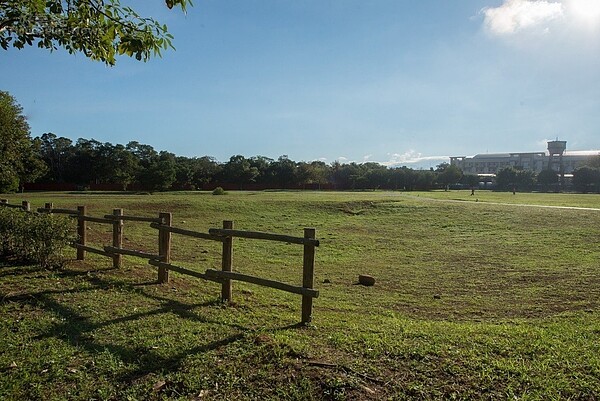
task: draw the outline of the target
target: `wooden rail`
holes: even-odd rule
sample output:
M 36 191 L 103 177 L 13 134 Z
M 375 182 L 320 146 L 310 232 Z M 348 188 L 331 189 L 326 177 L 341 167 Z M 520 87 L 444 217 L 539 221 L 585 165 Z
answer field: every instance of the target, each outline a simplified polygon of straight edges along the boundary
M 123 254 L 147 259 L 149 264 L 158 268 L 158 283 L 168 283 L 170 271 L 214 282 L 221 284 L 221 298 L 225 303 L 232 300 L 232 281 L 240 281 L 301 295 L 302 299 L 301 322 L 308 325 L 312 320 L 313 299 L 319 297 L 319 291 L 314 288 L 315 248 L 320 245 L 314 228 L 305 228 L 303 237 L 253 231 L 235 230 L 233 221 L 223 221 L 223 228 L 212 228 L 206 233 L 171 226 L 173 218 L 171 213 L 159 213 L 157 217 L 146 217 L 125 215 L 122 209 L 114 209 L 113 213 L 99 217 L 88 216 L 86 206 L 78 206 L 77 210 L 54 208 L 53 203 L 46 203 L 44 208 L 35 209 L 38 213 L 65 214 L 77 220 L 78 240 L 70 246 L 77 250 L 77 260 L 84 260 L 87 252 L 111 258 L 115 268 L 121 267 Z M 240 273 L 233 270 L 233 249 L 235 237 L 259 240 L 273 241 L 303 245 L 302 287 Z M 181 235 L 203 240 L 222 242 L 221 270 L 208 269 L 203 273 L 172 264 L 171 260 L 172 234 Z M 150 228 L 158 230 L 158 250 L 156 254 L 148 252 L 124 248 L 124 221 L 129 221 L 150 223 Z M 112 224 L 112 245 L 107 245 L 100 249 L 89 246 L 87 242 L 87 223 Z M 10 205 L 7 200 L 0 200 L 0 206 L 30 211 L 31 207 L 28 201 L 23 201 L 21 205 Z
M 153 260 L 160 260 L 162 256 L 145 252 L 141 251 L 114 247 L 115 246 L 105 246 L 104 249 L 105 252 L 112 257 L 115 254 L 134 256 L 146 259 Z
M 30 211 L 30 204 L 28 201 L 24 201 L 19 205 L 13 205 L 8 203 L 8 200 L 4 199 L 0 200 L 0 206 L 6 207 L 9 208 L 18 209 L 26 211 Z
M 291 285 L 271 280 L 243 274 L 236 272 L 222 271 L 211 269 L 207 269 L 205 275 L 210 277 L 234 280 L 241 281 L 281 290 L 287 292 L 317 298 L 319 294 L 318 290 Z
M 215 235 L 184 229 L 164 225 L 156 223 L 153 223 L 149 225 L 152 228 L 161 230 L 165 230 L 175 234 L 179 234 L 196 238 L 210 240 L 218 241 L 222 242 L 225 241 L 225 237 L 221 236 Z
M 88 246 L 82 245 L 78 243 L 74 243 L 70 245 L 72 246 L 72 247 L 77 249 L 81 249 L 84 251 L 104 256 L 108 257 L 112 257 L 113 255 L 114 254 L 101 250 Z
M 209 274 L 202 273 L 185 268 L 171 264 L 164 263 L 157 260 L 149 260 L 149 264 L 160 268 L 160 267 L 177 272 L 182 274 L 191 276 L 218 283 L 222 283 L 223 279 L 209 275 Z
M 132 216 L 120 215 L 116 215 L 112 214 L 114 215 L 105 215 L 104 218 L 106 219 L 117 220 L 128 221 L 145 222 L 156 223 L 160 224 L 163 223 L 163 219 L 159 218 L 148 217 Z
M 215 236 L 236 237 L 266 240 L 290 243 L 299 244 L 307 244 L 315 246 L 319 246 L 319 241 L 312 238 L 306 238 L 270 233 L 225 229 L 210 228 L 209 233 Z
M 51 208 L 39 208 L 36 210 L 40 213 L 61 214 L 74 215 L 78 215 L 78 210 L 65 209 L 53 208 L 49 207 Z

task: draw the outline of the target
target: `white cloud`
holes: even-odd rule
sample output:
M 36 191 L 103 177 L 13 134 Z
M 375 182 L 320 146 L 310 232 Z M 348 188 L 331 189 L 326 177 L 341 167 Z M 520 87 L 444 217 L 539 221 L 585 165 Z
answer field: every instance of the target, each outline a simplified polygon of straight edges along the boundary
M 565 8 L 562 3 L 543 0 L 505 0 L 501 6 L 497 7 L 484 8 L 481 12 L 484 16 L 484 24 L 491 33 L 498 35 L 509 35 L 514 34 L 520 31 L 535 29 L 545 33 L 549 32 L 549 25 L 551 21 L 558 19 L 563 18 L 565 14 Z M 588 1 L 586 0 L 572 0 L 575 1 Z
M 568 16 L 578 27 L 590 30 L 596 30 L 600 29 L 600 0 L 564 0 L 565 5 Z
M 394 166 L 412 164 L 425 162 L 430 161 L 448 161 L 450 156 L 423 156 L 422 153 L 418 152 L 414 150 L 409 150 L 404 153 L 400 154 L 401 153 L 388 154 L 389 158 L 388 162 L 380 162 L 380 164 L 388 166 Z

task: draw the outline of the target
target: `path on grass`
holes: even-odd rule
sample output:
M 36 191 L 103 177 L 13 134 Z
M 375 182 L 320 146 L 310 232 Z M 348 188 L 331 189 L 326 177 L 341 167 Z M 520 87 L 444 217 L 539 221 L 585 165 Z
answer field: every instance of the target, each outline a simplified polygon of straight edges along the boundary
M 594 211 L 600 211 L 600 208 L 581 207 L 571 206 L 545 205 L 510 203 L 497 202 L 481 201 L 465 200 L 457 199 L 444 199 L 432 198 L 421 196 L 417 196 L 404 194 L 402 195 L 417 199 L 423 199 L 433 201 L 456 203 L 468 203 L 477 204 L 494 205 L 507 206 L 528 207 L 541 208 L 560 209 L 571 210 Z

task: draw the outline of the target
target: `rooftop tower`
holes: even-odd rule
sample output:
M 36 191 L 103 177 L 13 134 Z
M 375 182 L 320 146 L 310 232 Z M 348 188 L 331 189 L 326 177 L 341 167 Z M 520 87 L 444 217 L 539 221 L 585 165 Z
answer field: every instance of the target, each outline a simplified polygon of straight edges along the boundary
M 560 174 L 560 183 L 562 188 L 564 188 L 564 172 L 563 155 L 566 149 L 566 141 L 559 141 L 558 139 L 555 141 L 549 141 L 548 144 L 549 159 L 548 160 L 548 169 L 556 171 Z M 555 167 L 558 163 L 558 169 Z M 558 156 L 558 160 L 557 160 L 556 156 Z

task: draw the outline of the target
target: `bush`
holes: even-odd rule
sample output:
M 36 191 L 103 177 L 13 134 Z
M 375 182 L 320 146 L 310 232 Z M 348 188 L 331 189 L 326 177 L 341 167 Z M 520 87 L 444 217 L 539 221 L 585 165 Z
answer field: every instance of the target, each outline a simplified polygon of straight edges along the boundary
M 21 262 L 36 263 L 45 268 L 61 267 L 66 260 L 63 254 L 66 247 L 75 239 L 73 223 L 69 218 L 65 216 L 31 213 L 10 209 L 0 208 L 0 239 L 1 237 L 0 256 L 12 258 Z
M 18 245 L 19 232 L 20 232 L 22 224 L 19 218 L 19 212 L 6 208 L 0 207 L 0 255 L 4 256 L 8 256 L 15 253 Z
M 225 195 L 226 193 L 222 187 L 216 187 L 212 192 L 213 195 Z

